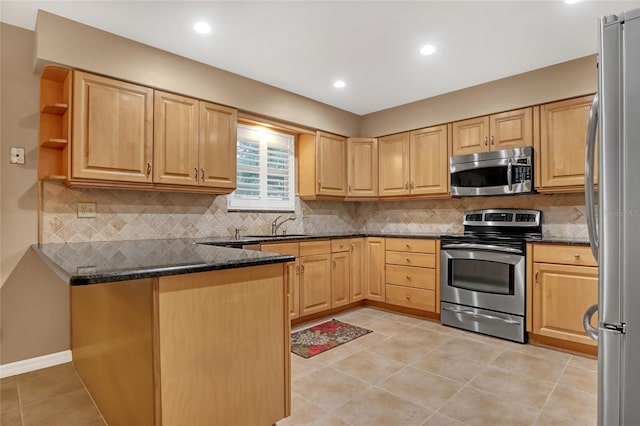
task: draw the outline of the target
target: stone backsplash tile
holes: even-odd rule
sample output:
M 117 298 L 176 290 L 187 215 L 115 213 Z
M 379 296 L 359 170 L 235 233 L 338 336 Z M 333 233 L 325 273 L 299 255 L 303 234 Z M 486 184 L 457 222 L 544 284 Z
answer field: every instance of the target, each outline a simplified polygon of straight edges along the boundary
M 583 194 L 536 195 L 504 197 L 474 197 L 439 200 L 384 201 L 368 202 L 314 201 L 296 200 L 295 213 L 228 211 L 226 196 L 148 191 L 107 190 L 103 189 L 70 189 L 57 182 L 44 181 L 43 186 L 42 243 L 177 238 L 198 238 L 210 236 L 233 236 L 236 228 L 242 229 L 242 235 L 263 235 L 269 233 L 271 222 L 278 216 L 295 214 L 296 219 L 286 223 L 281 227 L 291 234 L 362 231 L 389 232 L 462 233 L 462 214 L 466 210 L 496 207 L 529 208 L 543 210 L 543 235 L 551 237 L 587 238 Z M 97 218 L 77 218 L 77 202 L 97 202 Z

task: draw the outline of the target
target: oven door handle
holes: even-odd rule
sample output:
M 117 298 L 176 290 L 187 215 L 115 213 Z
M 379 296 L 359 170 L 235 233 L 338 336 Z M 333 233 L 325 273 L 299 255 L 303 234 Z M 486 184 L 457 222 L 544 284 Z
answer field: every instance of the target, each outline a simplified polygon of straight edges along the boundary
M 507 319 L 502 318 L 486 314 L 478 313 L 471 311 L 464 310 L 460 310 L 449 307 L 443 307 L 442 309 L 458 314 L 463 314 L 472 316 L 476 318 L 483 318 L 493 320 L 498 320 L 504 322 L 508 324 L 519 324 L 519 321 Z
M 523 251 L 520 249 L 510 247 L 506 247 L 494 245 L 481 244 L 467 243 L 456 243 L 452 244 L 443 244 L 441 249 L 475 249 L 488 250 L 492 251 L 510 253 L 519 254 L 523 254 Z

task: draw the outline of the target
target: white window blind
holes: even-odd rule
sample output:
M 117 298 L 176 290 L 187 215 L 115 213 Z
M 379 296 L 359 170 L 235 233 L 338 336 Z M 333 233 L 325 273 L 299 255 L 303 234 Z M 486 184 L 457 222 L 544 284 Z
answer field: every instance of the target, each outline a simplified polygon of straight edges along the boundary
M 295 207 L 294 180 L 294 136 L 261 127 L 242 124 L 237 125 L 237 188 L 228 198 L 228 210 L 286 210 L 293 211 Z

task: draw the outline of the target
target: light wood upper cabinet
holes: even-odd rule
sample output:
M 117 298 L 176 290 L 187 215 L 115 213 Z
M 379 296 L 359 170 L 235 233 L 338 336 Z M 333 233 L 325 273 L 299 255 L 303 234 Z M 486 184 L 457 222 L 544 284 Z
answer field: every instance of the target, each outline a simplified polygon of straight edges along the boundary
M 373 138 L 349 138 L 347 141 L 347 157 L 348 175 L 347 196 L 352 197 L 378 197 L 378 150 L 377 139 Z
M 597 346 L 595 342 L 587 336 L 583 328 L 582 321 L 583 316 L 588 307 L 598 302 L 598 268 L 588 246 L 572 246 L 541 244 L 533 244 L 533 269 L 532 273 L 533 287 L 533 332 L 539 335 L 590 346 Z M 593 320 L 597 325 L 597 318 Z
M 71 179 L 78 178 L 133 182 L 151 183 L 153 131 L 153 90 L 145 87 L 124 82 L 75 70 L 73 96 L 74 100 Z
M 449 152 L 447 138 L 448 134 L 446 125 L 442 125 L 419 130 L 412 131 L 410 135 L 410 192 L 415 195 L 424 194 L 445 194 L 448 192 L 449 174 Z
M 315 136 L 306 134 L 300 135 L 298 141 L 298 194 L 302 199 L 329 198 L 344 198 L 347 194 L 347 138 L 318 131 Z
M 453 123 L 453 155 L 461 155 L 533 145 L 533 108 L 530 107 L 496 114 L 459 121 Z
M 223 188 L 232 190 L 236 188 L 237 142 L 237 110 L 202 101 L 200 101 L 200 112 L 199 158 L 200 166 L 200 185 L 208 187 Z
M 536 145 L 536 167 L 539 177 L 536 187 L 541 192 L 553 192 L 582 191 L 584 187 L 585 144 L 589 114 L 593 96 L 584 96 L 577 98 L 546 104 L 540 107 L 540 138 Z
M 449 156 L 448 125 L 442 125 L 384 137 L 379 139 L 379 164 L 380 196 L 419 195 L 445 195 L 448 191 L 448 160 Z
M 409 181 L 410 177 L 409 166 L 409 132 L 405 132 L 399 134 L 391 135 L 379 138 L 379 196 L 390 196 L 405 195 L 409 194 Z
M 189 185 L 197 185 L 199 181 L 198 162 L 199 114 L 199 100 L 159 91 L 155 91 L 154 98 L 154 182 L 170 184 Z
M 385 239 L 377 237 L 367 237 L 365 244 L 365 298 L 371 300 L 385 302 Z
M 159 91 L 155 91 L 154 99 L 154 182 L 163 184 L 194 185 L 222 188 L 234 189 L 236 180 L 236 126 L 237 112 L 232 109 L 186 97 Z

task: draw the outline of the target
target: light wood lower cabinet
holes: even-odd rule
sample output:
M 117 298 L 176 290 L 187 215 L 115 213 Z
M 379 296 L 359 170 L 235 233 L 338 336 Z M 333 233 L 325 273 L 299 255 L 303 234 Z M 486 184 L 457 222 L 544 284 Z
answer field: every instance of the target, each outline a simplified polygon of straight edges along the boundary
M 350 251 L 344 251 L 331 254 L 332 269 L 331 272 L 331 307 L 333 308 L 349 304 L 351 300 L 350 287 Z
M 320 312 L 331 308 L 331 248 L 330 241 L 308 241 L 300 242 L 300 316 L 304 316 Z
M 385 239 L 377 237 L 367 237 L 365 244 L 365 299 L 383 302 L 385 301 L 385 278 L 384 274 L 385 262 Z
M 272 425 L 290 414 L 290 327 L 282 264 L 267 265 L 121 282 L 70 287 L 71 303 L 71 347 L 74 366 L 107 423 L 115 425 Z
M 591 346 L 596 346 L 596 342 L 590 339 L 584 331 L 582 323 L 583 315 L 588 307 L 598 302 L 598 267 L 585 265 L 595 265 L 595 261 L 591 255 L 589 247 L 535 244 L 533 248 L 534 253 L 533 274 L 533 332 L 538 335 Z
M 436 289 L 436 241 L 432 240 L 392 238 L 386 238 L 386 264 L 385 268 L 386 302 L 392 304 L 436 313 L 437 300 Z
M 351 303 L 365 299 L 365 278 L 366 274 L 365 263 L 365 238 L 351 238 L 350 269 L 350 293 Z

